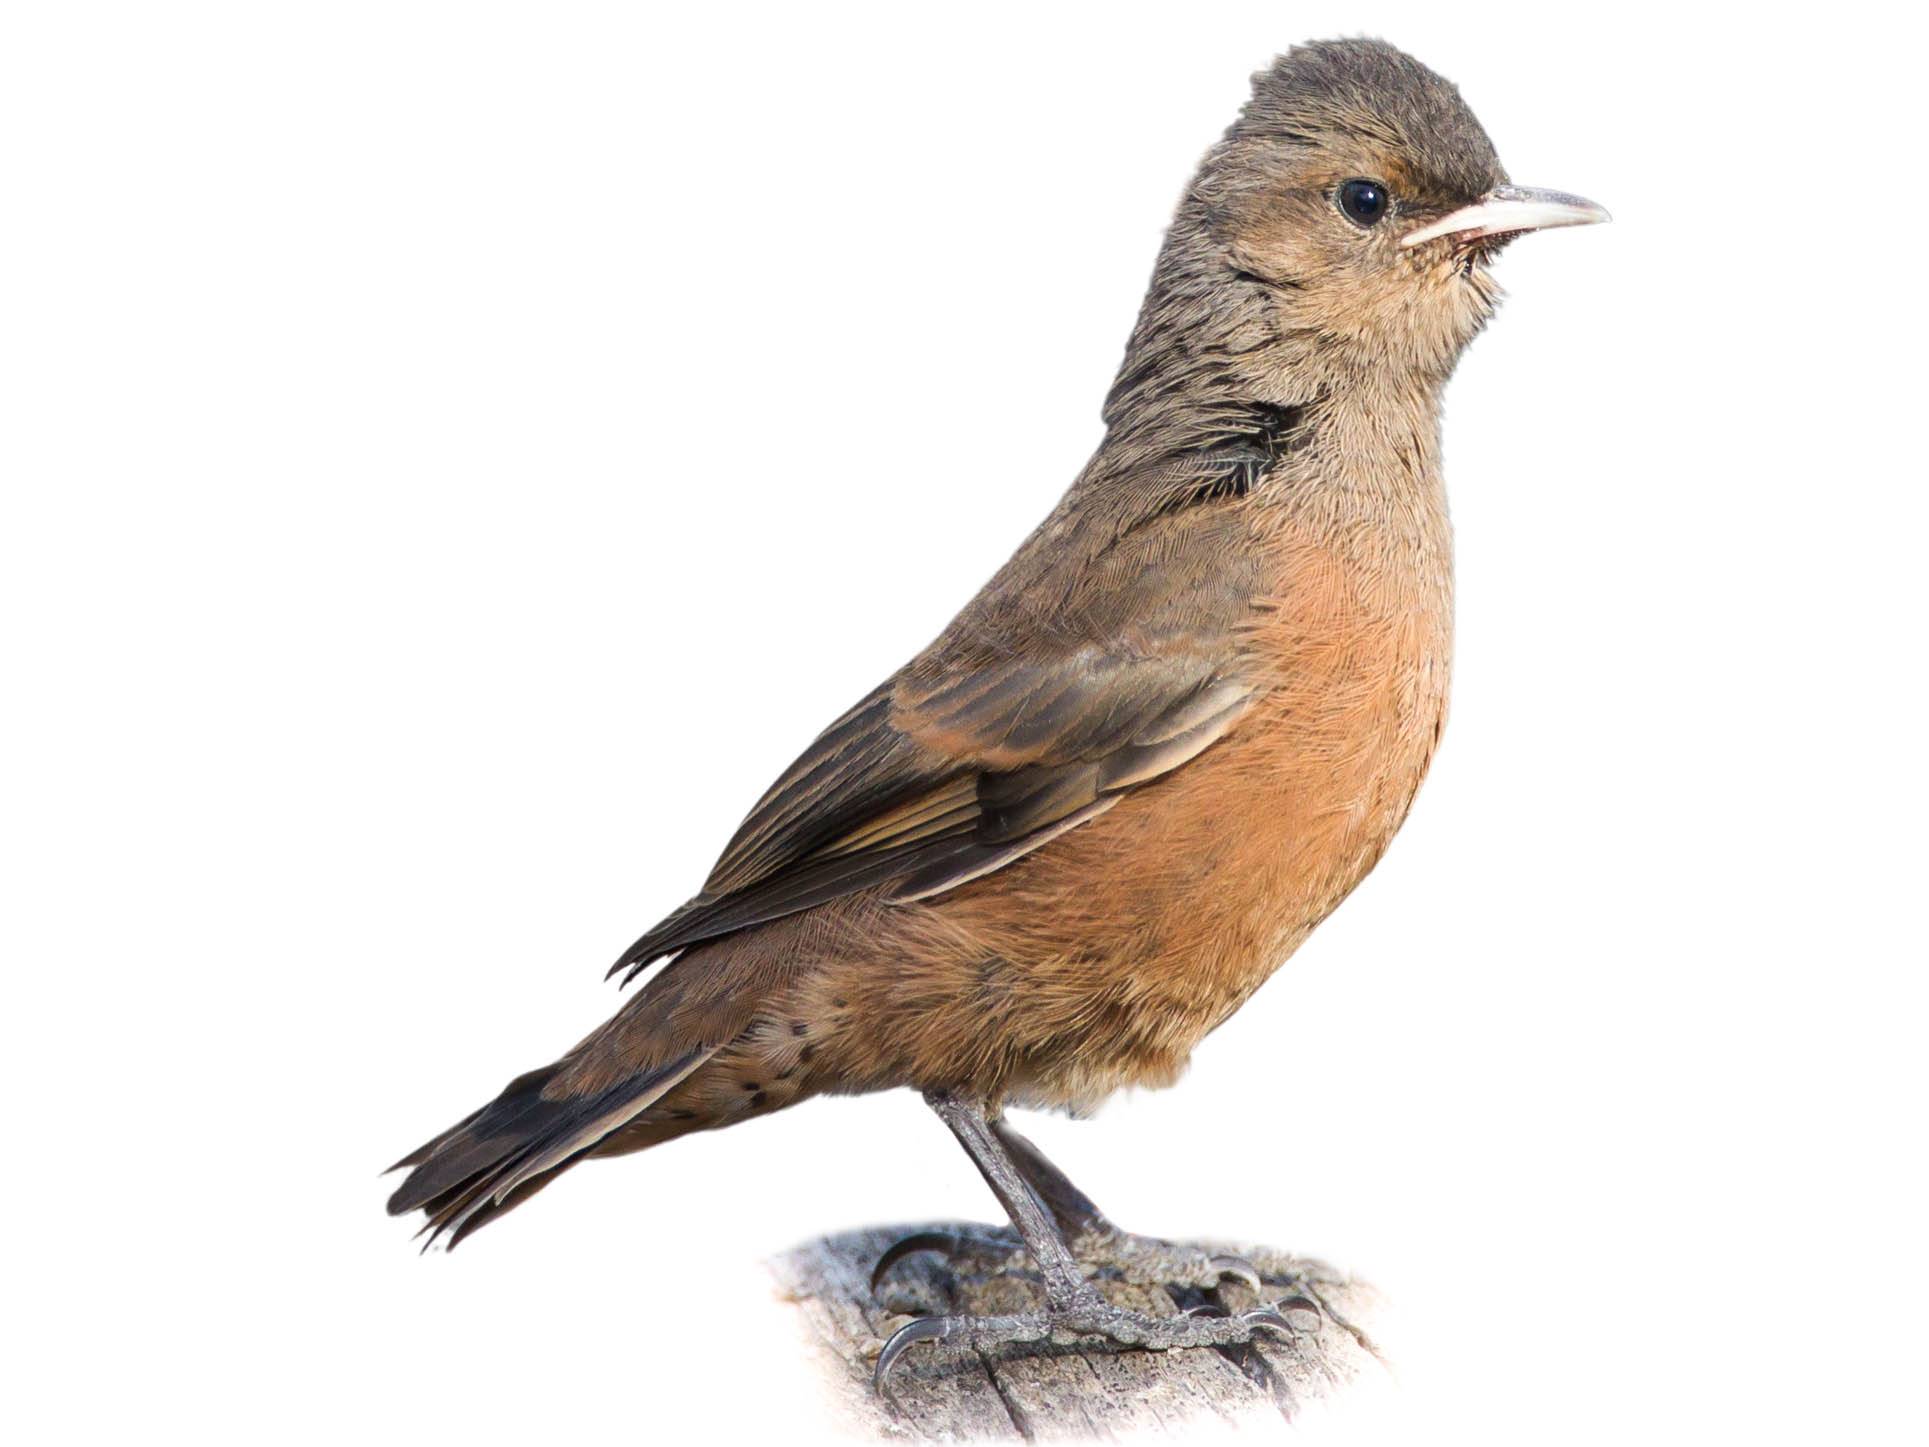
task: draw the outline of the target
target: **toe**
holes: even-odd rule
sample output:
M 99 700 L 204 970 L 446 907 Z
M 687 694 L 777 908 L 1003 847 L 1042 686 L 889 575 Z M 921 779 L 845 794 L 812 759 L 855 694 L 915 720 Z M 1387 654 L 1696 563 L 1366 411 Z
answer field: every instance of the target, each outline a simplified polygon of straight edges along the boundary
M 1255 1329 L 1270 1329 L 1283 1336 L 1291 1337 L 1303 1333 L 1311 1334 L 1320 1331 L 1323 1318 L 1316 1305 L 1304 1296 L 1295 1296 L 1243 1313 L 1239 1319 Z
M 885 1395 L 889 1376 L 897 1360 L 911 1347 L 925 1341 L 941 1341 L 958 1333 L 960 1318 L 925 1317 L 912 1320 L 892 1334 L 880 1352 L 873 1374 L 873 1390 L 880 1396 Z
M 1263 1291 L 1263 1282 L 1257 1267 L 1243 1256 L 1231 1255 L 1216 1255 L 1209 1258 L 1208 1266 L 1220 1279 L 1231 1278 L 1245 1282 L 1256 1295 Z
M 895 1242 L 882 1253 L 873 1269 L 870 1279 L 870 1289 L 874 1294 L 886 1275 L 895 1264 L 908 1256 L 932 1250 L 950 1256 L 956 1255 L 964 1247 L 964 1240 L 955 1232 L 927 1231 L 910 1234 Z

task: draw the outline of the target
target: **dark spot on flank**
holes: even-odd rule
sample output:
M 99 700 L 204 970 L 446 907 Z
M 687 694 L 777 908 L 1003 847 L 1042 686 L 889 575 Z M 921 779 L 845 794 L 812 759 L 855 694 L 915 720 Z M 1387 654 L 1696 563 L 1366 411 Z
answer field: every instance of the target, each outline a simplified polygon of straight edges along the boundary
M 833 998 L 831 1003 L 834 1008 L 841 1010 L 848 1007 L 848 1001 L 843 998 Z
M 742 1083 L 741 1088 L 747 1092 L 755 1093 L 760 1092 L 762 1088 L 759 1083 L 752 1081 L 746 1081 Z
M 801 1048 L 799 1052 L 799 1062 L 808 1062 L 814 1056 L 815 1046 L 811 1043 L 806 1043 Z
M 762 1090 L 758 1090 L 751 1098 L 749 1104 L 752 1109 L 761 1109 L 768 1103 L 768 1095 Z
M 808 1024 L 804 1021 L 798 1020 L 792 1022 L 790 1027 L 792 1035 L 800 1037 L 808 1033 Z

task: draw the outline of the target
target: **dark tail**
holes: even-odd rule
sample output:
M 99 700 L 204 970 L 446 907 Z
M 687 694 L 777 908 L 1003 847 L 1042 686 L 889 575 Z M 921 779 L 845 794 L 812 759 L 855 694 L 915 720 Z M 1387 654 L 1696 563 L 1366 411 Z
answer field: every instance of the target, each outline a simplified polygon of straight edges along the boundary
M 662 1066 L 648 1069 L 592 1093 L 576 1094 L 557 1088 L 567 1059 L 516 1078 L 495 1100 L 402 1159 L 391 1170 L 409 1168 L 409 1173 L 387 1203 L 391 1215 L 424 1210 L 427 1246 L 446 1236 L 450 1249 L 476 1229 L 527 1199 L 690 1075 L 714 1053 L 714 1048 L 697 1048 Z

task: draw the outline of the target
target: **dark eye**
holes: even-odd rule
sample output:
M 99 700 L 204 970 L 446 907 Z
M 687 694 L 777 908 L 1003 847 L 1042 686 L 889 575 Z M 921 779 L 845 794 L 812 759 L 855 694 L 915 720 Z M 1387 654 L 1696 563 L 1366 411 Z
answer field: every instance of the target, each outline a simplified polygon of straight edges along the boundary
M 1378 182 L 1357 178 L 1345 181 L 1339 189 L 1337 200 L 1340 208 L 1349 219 L 1364 227 L 1371 227 L 1383 217 L 1389 207 L 1386 190 Z

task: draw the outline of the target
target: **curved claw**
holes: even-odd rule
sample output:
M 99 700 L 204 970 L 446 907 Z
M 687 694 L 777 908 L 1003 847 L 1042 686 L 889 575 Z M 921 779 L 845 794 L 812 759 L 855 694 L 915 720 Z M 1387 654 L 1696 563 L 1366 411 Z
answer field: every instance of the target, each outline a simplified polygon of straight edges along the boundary
M 881 1396 L 885 1394 L 888 1376 L 899 1357 L 911 1347 L 925 1341 L 941 1341 L 960 1332 L 959 1319 L 943 1317 L 924 1317 L 912 1320 L 898 1330 L 889 1338 L 880 1352 L 874 1371 L 873 1380 L 874 1391 Z
M 896 1241 L 882 1253 L 872 1271 L 869 1284 L 871 1292 L 875 1293 L 890 1268 L 905 1257 L 925 1251 L 937 1251 L 949 1256 L 955 1255 L 967 1245 L 966 1239 L 956 1232 L 926 1231 L 911 1234 Z
M 1274 1309 L 1280 1313 L 1299 1312 L 1312 1317 L 1312 1325 L 1304 1330 L 1316 1332 L 1322 1328 L 1325 1320 L 1324 1312 L 1317 1303 L 1302 1295 L 1282 1299 L 1274 1304 Z
M 1303 1330 L 1318 1332 L 1323 1319 L 1316 1305 L 1304 1296 L 1296 1296 L 1275 1303 L 1259 1307 L 1242 1314 L 1240 1319 L 1256 1328 L 1269 1328 L 1289 1337 L 1299 1334 Z M 1288 1311 L 1310 1313 L 1315 1320 L 1311 1328 L 1296 1327 L 1286 1316 Z
M 1276 1307 L 1270 1305 L 1260 1307 L 1242 1314 L 1240 1320 L 1255 1328 L 1271 1328 L 1288 1337 L 1294 1335 L 1294 1329 L 1285 1317 Z
M 1263 1291 L 1263 1282 L 1256 1266 L 1246 1258 L 1235 1255 L 1216 1255 L 1209 1258 L 1207 1266 L 1221 1277 L 1230 1277 L 1245 1282 L 1257 1296 Z

